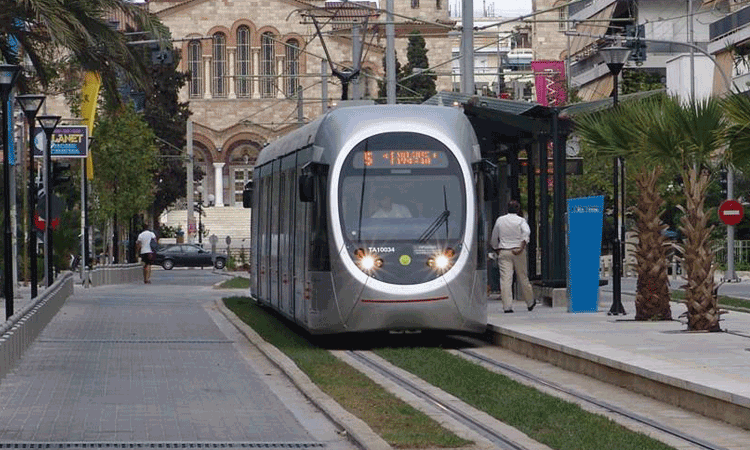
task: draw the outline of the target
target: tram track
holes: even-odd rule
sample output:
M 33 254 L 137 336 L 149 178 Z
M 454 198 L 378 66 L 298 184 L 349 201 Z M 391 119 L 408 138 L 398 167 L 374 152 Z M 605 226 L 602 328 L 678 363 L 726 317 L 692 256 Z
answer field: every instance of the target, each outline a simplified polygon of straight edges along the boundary
M 344 352 L 351 358 L 394 383 L 445 414 L 464 426 L 483 437 L 498 448 L 505 450 L 529 450 L 529 448 L 521 444 L 515 439 L 504 434 L 482 422 L 465 411 L 458 408 L 453 404 L 437 397 L 415 383 L 397 373 L 389 367 L 370 355 L 368 351 L 356 350 L 348 350 Z
M 489 358 L 474 351 L 465 349 L 455 350 L 470 360 L 479 361 L 494 367 L 500 371 L 520 377 L 537 386 L 542 386 L 559 392 L 583 402 L 640 424 L 705 450 L 726 450 L 725 447 L 718 446 L 644 416 L 561 385 L 533 374 L 518 367 Z
M 525 380 L 525 384 L 538 388 L 555 391 L 579 403 L 639 425 L 644 430 L 667 437 L 673 442 L 678 442 L 691 448 L 710 450 L 727 450 L 727 448 L 687 433 L 654 419 L 576 390 L 532 373 L 520 367 L 488 357 L 463 345 L 454 345 L 450 351 L 478 364 L 491 367 L 500 373 Z M 499 448 L 506 449 L 528 449 L 524 445 L 500 432 L 494 426 L 489 426 L 465 411 L 472 407 L 462 408 L 456 407 L 455 402 L 447 402 L 397 372 L 367 351 L 359 350 L 347 350 L 345 353 L 355 360 L 438 410 L 442 411 L 457 422 L 483 437 Z M 468 343 L 464 337 L 455 339 L 459 342 Z

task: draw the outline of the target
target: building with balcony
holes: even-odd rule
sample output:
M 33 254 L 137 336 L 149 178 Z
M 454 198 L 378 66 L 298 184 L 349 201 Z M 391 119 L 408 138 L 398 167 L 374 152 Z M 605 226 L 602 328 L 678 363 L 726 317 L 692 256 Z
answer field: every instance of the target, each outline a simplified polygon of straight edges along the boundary
M 717 62 L 718 67 L 714 68 L 712 83 L 713 92 L 722 93 L 732 90 L 744 92 L 750 89 L 750 6 L 745 6 L 746 2 L 728 1 L 729 0 L 719 1 L 705 1 L 705 8 L 722 10 L 728 12 L 725 16 L 709 24 L 709 40 L 707 49 Z M 726 86 L 728 80 L 731 87 Z
M 474 17 L 474 27 L 480 30 L 474 33 L 474 72 L 475 90 L 478 95 L 493 96 L 517 99 L 531 100 L 531 91 L 527 88 L 527 84 L 533 82 L 530 65 L 535 56 L 531 44 L 532 25 L 510 21 L 505 17 Z M 452 91 L 460 91 L 461 75 L 460 62 L 461 38 L 459 33 L 453 33 L 451 41 L 453 59 L 451 69 Z M 457 26 L 461 24 L 461 17 L 455 17 Z
M 725 16 L 729 7 L 717 1 L 705 2 L 697 0 L 592 0 L 569 5 L 568 10 L 569 24 L 564 55 L 569 69 L 571 87 L 578 89 L 578 96 L 586 102 L 611 96 L 614 81 L 599 50 L 614 43 L 625 44 L 610 37 L 636 33 L 640 26 L 646 41 L 645 60 L 638 62 L 631 60 L 626 63 L 625 70 L 635 70 L 648 72 L 661 78 L 671 92 L 681 94 L 690 93 L 690 66 L 693 66 L 693 79 L 702 79 L 701 74 L 711 76 L 711 61 L 696 49 L 690 56 L 689 41 L 703 51 L 709 46 L 709 24 Z M 696 96 L 709 95 L 704 88 L 706 84 L 693 83 Z M 691 3 L 692 11 L 687 10 Z

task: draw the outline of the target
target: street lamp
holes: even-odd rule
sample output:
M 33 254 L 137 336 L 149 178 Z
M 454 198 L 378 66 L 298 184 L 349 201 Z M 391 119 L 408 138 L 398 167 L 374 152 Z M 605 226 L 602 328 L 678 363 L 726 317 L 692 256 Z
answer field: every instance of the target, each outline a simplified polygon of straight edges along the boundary
M 41 106 L 45 99 L 43 95 L 26 94 L 17 96 L 16 99 L 24 112 L 29 128 L 29 166 L 28 170 L 29 174 L 28 199 L 29 209 L 28 214 L 29 218 L 28 231 L 30 263 L 31 298 L 35 298 L 37 295 L 38 281 L 36 225 L 34 219 L 36 211 L 37 195 L 37 187 L 35 181 L 34 146 L 34 136 L 35 118 Z
M 620 156 L 616 156 L 613 163 L 614 209 L 613 217 L 615 225 L 615 238 L 613 242 L 613 303 L 608 315 L 626 314 L 621 301 L 622 252 L 622 244 L 624 240 L 624 229 L 622 225 L 623 218 L 620 214 L 620 202 L 624 204 L 625 192 L 624 159 Z M 600 51 L 613 77 L 613 109 L 618 107 L 618 77 L 632 49 L 622 46 L 612 46 L 600 49 Z M 624 216 L 624 207 L 621 215 Z
M 203 187 L 199 187 L 194 193 L 199 201 L 194 205 L 194 209 L 198 214 L 198 227 L 197 231 L 198 235 L 198 241 L 199 245 L 202 245 L 202 222 L 203 206 L 202 197 Z
M 9 114 L 8 102 L 10 94 L 16 82 L 21 69 L 19 65 L 0 64 L 0 92 L 2 101 L 3 131 L 3 181 L 4 215 L 4 293 L 6 304 L 6 319 L 13 315 L 13 275 L 12 238 L 10 198 L 10 161 Z
M 51 286 L 53 281 L 53 257 L 52 234 L 50 225 L 52 220 L 51 203 L 52 194 L 51 169 L 51 158 L 52 136 L 55 129 L 61 119 L 61 116 L 46 115 L 37 117 L 37 119 L 45 133 L 46 141 L 46 148 L 44 156 L 45 175 L 44 178 L 45 204 L 45 227 L 44 231 L 45 261 L 45 274 L 47 281 L 47 287 Z

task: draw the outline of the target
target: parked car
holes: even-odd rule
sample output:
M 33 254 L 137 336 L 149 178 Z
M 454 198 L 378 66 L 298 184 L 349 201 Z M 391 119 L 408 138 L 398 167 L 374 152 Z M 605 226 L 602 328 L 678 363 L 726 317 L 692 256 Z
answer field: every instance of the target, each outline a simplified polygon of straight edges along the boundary
M 227 255 L 222 253 L 213 253 L 195 244 L 173 244 L 160 249 L 156 253 L 154 264 L 160 265 L 166 270 L 171 270 L 174 266 L 191 267 L 209 267 L 213 266 L 217 269 L 223 269 L 226 265 Z

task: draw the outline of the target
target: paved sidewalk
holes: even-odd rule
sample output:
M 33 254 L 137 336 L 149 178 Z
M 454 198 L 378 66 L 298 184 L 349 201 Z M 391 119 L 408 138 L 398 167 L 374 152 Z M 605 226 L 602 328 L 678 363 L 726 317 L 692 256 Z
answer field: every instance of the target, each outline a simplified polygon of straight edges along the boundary
M 750 313 L 732 311 L 722 316 L 721 326 L 723 333 L 687 332 L 687 324 L 677 319 L 686 309 L 685 304 L 673 302 L 671 306 L 673 321 L 644 322 L 634 320 L 635 305 L 634 300 L 635 278 L 623 279 L 622 302 L 627 315 L 611 316 L 607 314 L 612 304 L 611 284 L 600 288 L 599 310 L 595 313 L 569 313 L 566 308 L 555 308 L 538 305 L 531 313 L 526 310 L 525 304 L 516 301 L 513 314 L 504 314 L 500 300 L 491 300 L 489 306 L 489 323 L 501 334 L 566 355 L 577 357 L 669 386 L 702 394 L 713 399 L 718 399 L 736 407 L 734 414 L 742 414 L 743 427 L 750 428 L 750 334 Z M 750 291 L 750 280 L 734 283 L 736 289 Z
M 49 443 L 55 448 L 78 442 L 90 443 L 89 448 L 143 444 L 145 449 L 152 445 L 200 445 L 231 442 L 260 446 L 273 442 L 289 446 L 323 446 L 340 450 L 353 448 L 316 409 L 264 360 L 212 306 L 214 300 L 226 295 L 226 291 L 212 289 L 212 285 L 227 278 L 211 271 L 154 271 L 152 284 L 135 283 L 86 289 L 77 284 L 75 291 L 12 370 L 0 382 L 0 446 L 11 443 Z

